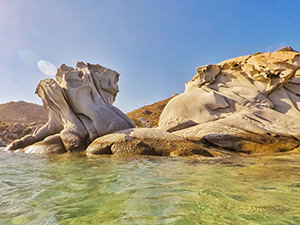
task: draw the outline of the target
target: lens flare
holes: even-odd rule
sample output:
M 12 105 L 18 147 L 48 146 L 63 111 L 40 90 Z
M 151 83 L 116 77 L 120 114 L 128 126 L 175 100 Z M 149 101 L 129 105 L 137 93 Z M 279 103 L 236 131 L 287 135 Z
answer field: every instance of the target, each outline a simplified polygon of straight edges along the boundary
M 55 75 L 57 70 L 55 66 L 50 62 L 45 60 L 40 60 L 37 62 L 37 66 L 40 71 L 46 75 L 56 76 Z
M 36 62 L 37 62 L 39 57 L 38 56 L 36 53 L 30 50 L 26 49 L 20 49 L 18 53 L 18 55 L 22 62 L 27 65 L 34 66 L 35 66 Z

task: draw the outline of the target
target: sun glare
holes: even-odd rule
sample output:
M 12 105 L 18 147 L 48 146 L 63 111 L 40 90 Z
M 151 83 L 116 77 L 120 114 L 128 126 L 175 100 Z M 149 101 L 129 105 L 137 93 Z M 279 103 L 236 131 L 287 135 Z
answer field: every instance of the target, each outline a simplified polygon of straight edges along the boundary
M 45 60 L 40 60 L 37 62 L 37 66 L 40 71 L 46 75 L 56 76 L 55 75 L 57 70 L 55 66 L 50 62 Z

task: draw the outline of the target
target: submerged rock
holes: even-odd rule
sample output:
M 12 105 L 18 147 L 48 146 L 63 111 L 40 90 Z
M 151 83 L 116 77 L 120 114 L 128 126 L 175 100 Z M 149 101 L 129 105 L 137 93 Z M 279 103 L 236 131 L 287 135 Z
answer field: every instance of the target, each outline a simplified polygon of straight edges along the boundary
M 186 138 L 196 140 L 205 140 L 217 146 L 228 148 L 235 151 L 251 152 L 274 152 L 291 150 L 300 145 L 300 124 L 298 119 L 300 115 L 300 53 L 293 51 L 280 50 L 272 53 L 258 54 L 228 60 L 215 65 L 202 66 L 197 68 L 197 73 L 191 81 L 187 82 L 185 92 L 173 98 L 166 106 L 160 117 L 159 124 L 160 128 Z

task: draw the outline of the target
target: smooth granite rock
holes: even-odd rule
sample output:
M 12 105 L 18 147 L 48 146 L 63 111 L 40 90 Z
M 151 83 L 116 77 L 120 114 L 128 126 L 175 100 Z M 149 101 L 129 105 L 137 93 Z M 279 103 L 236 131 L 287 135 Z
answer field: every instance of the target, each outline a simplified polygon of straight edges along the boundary
M 24 151 L 26 153 L 44 154 L 57 153 L 64 153 L 66 152 L 66 148 L 65 148 L 63 143 L 61 139 L 59 134 L 58 134 L 47 137 L 43 141 L 37 142 L 36 143 L 25 148 Z
M 47 78 L 39 83 L 36 92 L 41 98 L 48 115 L 48 122 L 32 135 L 28 135 L 11 143 L 5 150 L 25 149 L 26 153 L 58 153 L 84 151 L 89 155 L 109 154 L 122 155 L 189 156 L 224 157 L 233 153 L 224 153 L 224 149 L 245 153 L 268 153 L 289 151 L 300 148 L 300 123 L 298 119 L 300 115 L 300 53 L 285 49 L 271 53 L 259 53 L 228 60 L 215 65 L 202 66 L 197 68 L 197 73 L 191 81 L 187 82 L 185 92 L 170 100 L 160 115 L 159 128 L 134 128 L 135 124 L 123 113 L 112 105 L 119 90 L 118 83 L 119 73 L 102 66 L 79 62 L 76 69 L 63 65 L 57 70 L 56 81 Z M 145 115 L 151 114 L 151 111 L 144 111 Z
M 217 151 L 208 148 L 200 144 L 196 144 L 181 137 L 162 130 L 157 128 L 133 128 L 129 129 L 120 131 L 100 137 L 90 144 L 87 150 L 88 155 L 106 154 L 129 155 L 143 155 L 166 156 L 188 156 L 195 155 L 208 157 L 219 156 L 223 156 L 223 154 Z
M 159 124 L 160 128 L 186 138 L 197 140 L 204 140 L 221 147 L 225 147 L 236 151 L 253 152 L 271 152 L 291 150 L 300 145 L 300 124 L 299 120 L 300 112 L 300 53 L 292 51 L 278 51 L 271 53 L 260 53 L 249 56 L 241 57 L 225 61 L 215 65 L 202 66 L 197 68 L 197 73 L 191 81 L 187 82 L 185 92 L 175 97 L 167 104 L 160 117 Z
M 98 137 L 112 132 L 129 128 L 135 126 L 133 122 L 122 112 L 112 105 L 119 90 L 118 86 L 119 74 L 114 71 L 98 65 L 85 64 L 81 62 L 77 64 L 77 68 L 76 70 L 63 64 L 58 70 L 56 77 L 58 84 L 62 87 L 70 105 L 76 114 L 84 124 L 89 134 L 89 138 L 91 141 Z
M 96 138 L 106 134 L 125 129 L 135 127 L 135 124 L 123 113 L 118 109 L 112 105 L 119 90 L 117 85 L 119 74 L 114 71 L 99 65 L 86 64 L 79 62 L 76 69 L 63 65 L 59 68 L 56 75 L 56 81 L 52 79 L 46 79 L 41 81 L 37 87 L 36 92 L 43 102 L 43 105 L 48 114 L 48 122 L 34 133 L 26 136 L 11 143 L 5 150 L 14 150 L 26 148 L 24 152 L 33 152 L 38 153 L 47 152 L 65 152 L 84 151 L 91 142 Z

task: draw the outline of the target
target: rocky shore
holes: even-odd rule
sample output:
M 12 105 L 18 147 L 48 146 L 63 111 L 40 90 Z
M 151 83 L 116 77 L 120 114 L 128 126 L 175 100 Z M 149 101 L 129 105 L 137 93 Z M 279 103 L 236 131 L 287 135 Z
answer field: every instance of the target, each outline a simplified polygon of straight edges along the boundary
M 171 156 L 189 156 L 194 155 L 206 157 L 222 157 L 231 152 L 253 154 L 265 154 L 297 150 L 300 145 L 300 124 L 298 120 L 300 113 L 300 54 L 291 48 L 284 48 L 271 53 L 256 53 L 252 55 L 239 57 L 221 62 L 217 64 L 198 67 L 196 75 L 186 83 L 185 92 L 149 106 L 145 106 L 128 114 L 128 117 L 112 105 L 118 91 L 117 81 L 119 76 L 117 72 L 98 65 L 78 63 L 76 68 L 68 67 L 64 65 L 58 69 L 56 80 L 46 80 L 38 85 L 37 92 L 42 99 L 49 116 L 47 123 L 33 134 L 12 142 L 6 150 L 14 150 L 21 148 L 28 153 L 40 153 L 86 151 L 88 155 L 107 154 L 125 154 Z M 91 95 L 87 95 L 81 90 L 91 90 Z

